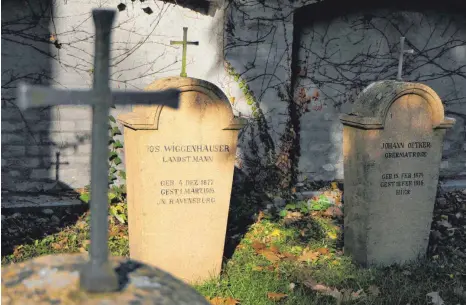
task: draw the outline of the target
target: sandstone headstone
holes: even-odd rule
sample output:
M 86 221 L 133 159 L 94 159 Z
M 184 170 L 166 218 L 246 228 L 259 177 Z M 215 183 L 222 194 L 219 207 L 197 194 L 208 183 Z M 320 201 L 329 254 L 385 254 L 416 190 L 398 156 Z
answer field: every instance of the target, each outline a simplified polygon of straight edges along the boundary
M 160 90 L 172 88 L 180 90 L 180 108 L 175 110 L 159 106 L 142 106 L 133 108 L 133 112 L 119 116 L 118 120 L 124 125 L 125 156 L 127 172 L 128 208 L 130 252 L 131 257 L 159 267 L 188 282 L 198 282 L 219 274 L 222 260 L 232 184 L 238 134 L 239 130 L 244 124 L 243 119 L 235 118 L 229 101 L 220 89 L 207 81 L 184 77 L 172 77 L 158 80 L 148 86 L 145 90 Z
M 438 95 L 430 88 L 422 84 L 391 81 L 380 81 L 370 85 L 359 95 L 350 114 L 342 114 L 340 119 L 344 126 L 343 136 L 344 172 L 344 189 L 345 217 L 344 242 L 345 252 L 363 265 L 389 265 L 395 263 L 403 263 L 425 255 L 428 243 L 437 186 L 445 130 L 453 126 L 456 120 L 444 117 L 444 108 Z

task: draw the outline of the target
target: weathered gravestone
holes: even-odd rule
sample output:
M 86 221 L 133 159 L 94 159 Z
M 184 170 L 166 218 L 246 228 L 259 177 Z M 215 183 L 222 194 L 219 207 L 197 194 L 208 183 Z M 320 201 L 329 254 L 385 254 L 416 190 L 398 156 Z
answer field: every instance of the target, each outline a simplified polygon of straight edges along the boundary
M 345 205 L 344 234 L 345 253 L 349 254 L 358 262 L 364 265 L 387 265 L 409 261 L 425 255 L 428 243 L 438 179 L 445 130 L 453 126 L 455 120 L 444 117 L 444 108 L 438 95 L 430 88 L 422 84 L 393 81 L 380 81 L 370 85 L 359 95 L 350 114 L 343 114 L 340 118 L 344 126 L 343 137 L 344 171 L 344 201 Z
M 171 77 L 158 80 L 149 85 L 145 90 L 157 90 L 176 89 L 180 91 L 180 107 L 177 111 L 161 106 L 145 106 L 135 107 L 132 113 L 121 115 L 117 118 L 124 126 L 125 153 L 127 180 L 130 253 L 131 257 L 161 268 L 188 282 L 198 282 L 220 273 L 232 185 L 238 133 L 244 124 L 244 120 L 233 116 L 232 108 L 227 98 L 221 90 L 213 84 L 203 80 L 183 77 Z
M 108 119 L 109 107 L 114 104 L 138 103 L 143 104 L 161 104 L 176 108 L 179 103 L 179 90 L 168 90 L 164 92 L 111 92 L 109 85 L 109 52 L 111 28 L 115 14 L 115 10 L 93 10 L 93 17 L 96 28 L 94 67 L 94 81 L 92 90 L 60 90 L 38 86 L 21 85 L 18 89 L 18 105 L 21 109 L 62 104 L 85 104 L 93 106 L 91 190 L 91 230 L 90 261 L 82 254 L 55 255 L 37 258 L 20 264 L 14 264 L 2 268 L 2 304 L 150 304 L 207 304 L 206 300 L 193 289 L 165 272 L 133 260 L 118 258 L 108 259 L 108 207 L 107 202 L 108 178 Z

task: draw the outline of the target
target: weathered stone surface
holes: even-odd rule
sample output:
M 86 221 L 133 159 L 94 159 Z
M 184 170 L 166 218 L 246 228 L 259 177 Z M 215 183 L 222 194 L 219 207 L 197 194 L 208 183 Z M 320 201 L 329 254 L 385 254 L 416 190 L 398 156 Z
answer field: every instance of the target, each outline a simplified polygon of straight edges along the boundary
M 221 268 L 232 185 L 238 132 L 243 125 L 243 120 L 234 117 L 230 103 L 222 91 L 211 83 L 197 79 L 181 77 L 172 77 L 158 80 L 148 86 L 145 90 L 163 90 L 171 88 L 180 90 L 180 109 L 171 109 L 161 106 L 135 106 L 133 112 L 117 117 L 124 127 L 127 180 L 130 252 L 131 257 L 161 268 L 188 282 L 202 281 L 219 274 Z
M 100 294 L 89 294 L 79 288 L 79 271 L 86 262 L 88 255 L 78 254 L 65 254 L 40 257 L 23 263 L 9 265 L 2 268 L 2 304 L 7 305 L 19 304 L 24 305 L 32 304 L 37 305 L 45 304 L 64 305 L 78 304 L 95 305 L 139 304 L 176 305 L 190 304 L 197 305 L 206 305 L 210 303 L 192 288 L 164 271 L 127 258 L 111 258 L 111 262 L 119 277 L 120 291 L 114 293 Z
M 341 115 L 341 120 L 344 125 L 345 219 L 345 253 L 352 255 L 355 260 L 364 265 L 402 263 L 425 255 L 427 247 L 437 187 L 445 130 L 454 124 L 454 119 L 444 118 L 444 111 L 440 99 L 434 91 L 425 85 L 392 81 L 381 81 L 368 86 L 358 97 L 351 113 Z

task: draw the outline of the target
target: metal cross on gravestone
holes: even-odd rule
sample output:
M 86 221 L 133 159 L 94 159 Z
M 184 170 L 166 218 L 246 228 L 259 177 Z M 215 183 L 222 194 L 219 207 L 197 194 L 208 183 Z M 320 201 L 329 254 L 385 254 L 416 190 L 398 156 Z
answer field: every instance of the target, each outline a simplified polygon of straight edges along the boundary
M 186 68 L 186 61 L 187 45 L 199 45 L 199 42 L 197 41 L 192 42 L 188 41 L 187 40 L 187 33 L 188 29 L 187 27 L 183 27 L 183 41 L 170 41 L 170 44 L 173 45 L 182 44 L 183 48 L 182 55 L 182 69 L 180 75 L 182 77 L 187 77 Z
M 400 53 L 399 58 L 398 69 L 397 80 L 402 81 L 402 73 L 403 57 L 404 53 L 413 54 L 415 50 L 411 49 L 406 50 L 405 51 L 404 46 L 405 37 L 401 37 L 400 40 Z
M 91 189 L 90 214 L 91 235 L 90 244 L 90 259 L 80 274 L 80 286 L 88 292 L 109 292 L 118 290 L 119 286 L 117 274 L 112 268 L 108 259 L 109 254 L 108 245 L 108 173 L 109 169 L 108 158 L 109 151 L 108 147 L 109 107 L 118 104 L 155 104 L 178 108 L 179 102 L 179 91 L 174 89 L 157 92 L 133 91 L 111 91 L 109 86 L 110 56 L 110 46 L 111 30 L 116 10 L 102 9 L 95 9 L 92 13 L 96 31 L 95 44 L 93 86 L 92 90 L 59 90 L 48 87 L 20 84 L 18 90 L 18 106 L 22 109 L 63 104 L 72 105 L 91 105 L 93 110 L 92 119 Z

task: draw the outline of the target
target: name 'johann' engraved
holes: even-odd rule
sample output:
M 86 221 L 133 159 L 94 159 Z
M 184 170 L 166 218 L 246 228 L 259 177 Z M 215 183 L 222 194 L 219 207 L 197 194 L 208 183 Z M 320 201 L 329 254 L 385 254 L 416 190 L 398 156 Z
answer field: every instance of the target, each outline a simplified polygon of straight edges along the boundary
M 402 142 L 382 142 L 381 145 L 381 149 L 389 150 L 400 149 L 404 149 L 405 147 L 411 149 L 418 149 L 420 148 L 427 149 L 431 148 L 431 142 L 410 142 L 406 143 Z M 384 154 L 384 157 L 388 159 L 403 158 L 425 158 L 428 156 L 428 152 L 424 151 L 419 152 L 415 152 L 411 151 L 412 152 L 388 152 Z
M 381 144 L 381 148 L 384 149 L 401 149 L 405 148 L 405 143 L 401 142 L 384 142 Z M 431 142 L 410 142 L 407 144 L 407 148 L 431 148 Z

